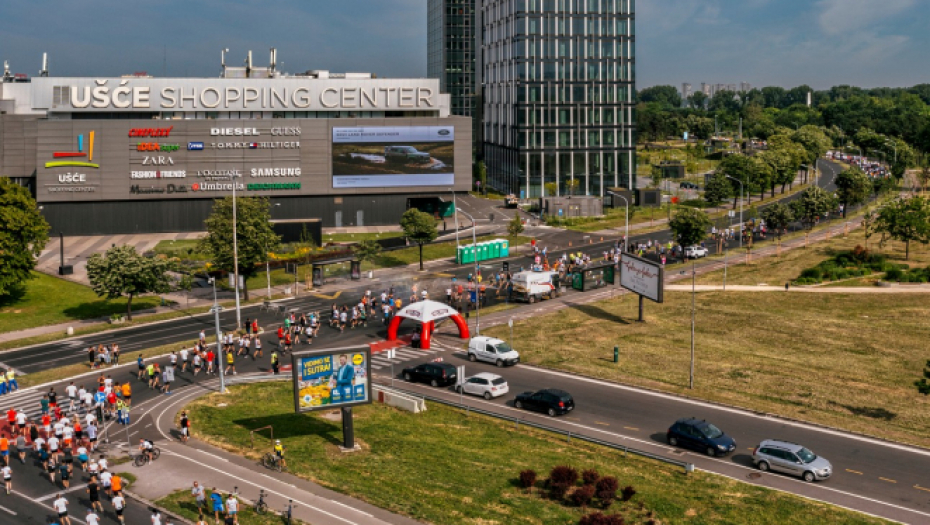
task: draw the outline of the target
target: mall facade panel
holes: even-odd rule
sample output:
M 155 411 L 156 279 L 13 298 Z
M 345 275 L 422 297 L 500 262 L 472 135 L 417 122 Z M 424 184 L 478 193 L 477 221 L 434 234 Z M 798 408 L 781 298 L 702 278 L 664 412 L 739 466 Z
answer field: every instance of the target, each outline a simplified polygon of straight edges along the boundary
M 481 73 L 482 82 L 484 159 L 487 165 L 489 185 L 503 192 L 517 194 L 525 198 L 565 194 L 603 195 L 609 187 L 636 188 L 634 115 L 635 73 L 634 0 L 487 0 L 481 3 L 480 19 L 482 24 Z
M 134 78 L 35 78 L 30 82 L 0 83 L 0 174 L 31 188 L 54 232 L 75 235 L 203 230 L 214 199 L 232 195 L 270 197 L 273 219 L 321 219 L 325 227 L 395 225 L 413 198 L 448 196 L 449 190 L 468 191 L 471 175 L 471 119 L 449 115 L 449 96 L 441 93 L 437 79 L 321 78 L 317 71 L 314 76 L 266 78 L 172 79 Z

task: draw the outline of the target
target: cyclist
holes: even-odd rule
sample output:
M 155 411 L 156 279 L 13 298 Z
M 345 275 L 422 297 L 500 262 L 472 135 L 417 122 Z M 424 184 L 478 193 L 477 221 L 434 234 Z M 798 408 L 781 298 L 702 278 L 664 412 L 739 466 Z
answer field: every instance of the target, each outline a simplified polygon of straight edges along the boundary
M 141 452 L 145 455 L 150 463 L 153 459 L 153 450 L 154 446 L 153 442 L 147 439 L 140 439 L 140 444 L 139 448 Z
M 286 468 L 286 462 L 284 456 L 284 447 L 279 439 L 275 441 L 274 451 L 279 463 L 281 468 Z

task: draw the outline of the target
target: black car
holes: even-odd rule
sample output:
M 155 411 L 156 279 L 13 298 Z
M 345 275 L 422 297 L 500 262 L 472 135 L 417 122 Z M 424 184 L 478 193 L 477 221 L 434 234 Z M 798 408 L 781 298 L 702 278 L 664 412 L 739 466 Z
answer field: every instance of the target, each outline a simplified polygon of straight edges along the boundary
M 690 448 L 704 452 L 710 456 L 725 455 L 735 450 L 736 446 L 735 440 L 725 434 L 713 424 L 694 418 L 682 418 L 677 421 L 668 429 L 667 436 L 668 443 L 675 448 L 679 446 Z
M 450 385 L 456 383 L 457 372 L 455 366 L 447 363 L 424 363 L 411 368 L 405 368 L 402 372 L 404 379 L 411 382 L 423 382 L 428 383 L 434 387 Z
M 568 393 L 564 391 L 556 389 L 544 389 L 536 392 L 525 392 L 517 395 L 514 402 L 515 408 L 544 412 L 551 416 L 562 415 L 574 409 L 574 402 L 572 396 Z

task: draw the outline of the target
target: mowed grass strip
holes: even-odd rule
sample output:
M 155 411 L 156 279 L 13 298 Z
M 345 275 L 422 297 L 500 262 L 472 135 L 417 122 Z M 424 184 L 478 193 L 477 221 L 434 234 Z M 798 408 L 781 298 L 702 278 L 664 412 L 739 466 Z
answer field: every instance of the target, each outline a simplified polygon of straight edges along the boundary
M 535 469 L 543 480 L 554 465 L 568 464 L 580 470 L 594 468 L 602 475 L 617 476 L 621 487 L 632 485 L 638 492 L 630 503 L 615 503 L 610 511 L 624 514 L 629 523 L 644 523 L 653 518 L 663 523 L 715 524 L 878 523 L 882 521 L 838 508 L 705 473 L 685 475 L 681 469 L 574 440 L 569 444 L 564 437 L 471 414 L 431 403 L 425 413 L 411 414 L 378 404 L 355 408 L 355 435 L 364 450 L 348 455 L 337 451 L 342 437 L 340 416 L 327 420 L 317 414 L 294 415 L 291 385 L 278 383 L 234 386 L 226 396 L 209 395 L 188 405 L 195 437 L 256 460 L 272 449 L 269 439 L 256 439 L 256 450 L 249 449 L 249 431 L 273 424 L 274 436 L 286 446 L 289 471 L 324 486 L 361 499 L 391 511 L 434 524 L 574 524 L 581 516 L 583 510 L 539 497 L 539 487 L 529 494 L 519 487 L 518 473 L 525 469 Z
M 155 502 L 157 506 L 196 523 L 199 513 L 196 503 L 189 489 L 182 489 L 174 492 Z M 238 514 L 238 525 L 284 525 L 283 517 L 278 513 L 284 512 L 283 508 L 279 509 L 271 508 L 263 515 L 257 514 L 252 506 L 246 504 L 240 500 Z M 211 490 L 207 487 L 206 492 L 207 503 L 204 513 L 204 519 L 209 523 L 214 523 L 214 515 L 212 511 Z M 306 522 L 294 519 L 290 522 L 294 525 L 306 524 Z M 220 491 L 223 497 L 224 507 L 229 494 Z M 221 513 L 221 520 L 225 514 Z
M 113 314 L 125 315 L 127 299 L 123 298 L 110 300 L 100 297 L 89 287 L 38 272 L 32 272 L 32 278 L 26 281 L 22 294 L 16 294 L 0 297 L 0 333 L 4 333 L 66 322 L 107 317 Z M 158 296 L 134 297 L 132 305 L 134 312 L 156 307 L 162 302 Z
M 632 384 L 814 422 L 891 439 L 930 447 L 930 399 L 919 395 L 913 385 L 930 355 L 926 342 L 930 339 L 930 303 L 924 295 L 830 294 L 787 293 L 781 292 L 705 292 L 696 295 L 695 389 L 689 391 L 691 292 L 666 292 L 663 305 L 645 301 L 646 323 L 636 323 L 638 297 L 633 294 L 567 309 L 514 323 L 514 341 L 524 363 Z M 486 330 L 486 335 L 509 338 L 507 325 Z M 620 364 L 612 363 L 614 345 L 620 347 Z

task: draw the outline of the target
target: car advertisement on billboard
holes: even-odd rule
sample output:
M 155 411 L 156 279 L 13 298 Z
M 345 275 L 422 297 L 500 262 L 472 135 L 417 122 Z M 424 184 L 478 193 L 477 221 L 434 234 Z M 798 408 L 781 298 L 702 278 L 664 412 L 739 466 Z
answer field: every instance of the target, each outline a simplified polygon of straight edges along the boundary
M 367 404 L 371 402 L 371 390 L 370 349 L 366 347 L 344 349 L 332 349 L 317 351 L 299 352 L 292 354 L 292 370 L 294 385 L 295 409 L 297 413 Z
M 405 127 L 372 127 L 332 128 L 332 155 L 333 189 L 432 186 L 446 186 L 454 184 L 454 126 L 409 126 Z

